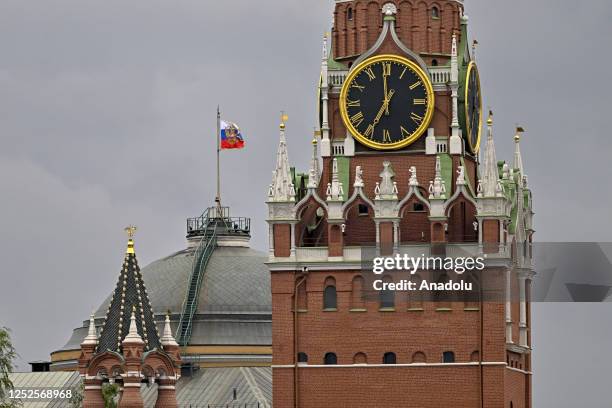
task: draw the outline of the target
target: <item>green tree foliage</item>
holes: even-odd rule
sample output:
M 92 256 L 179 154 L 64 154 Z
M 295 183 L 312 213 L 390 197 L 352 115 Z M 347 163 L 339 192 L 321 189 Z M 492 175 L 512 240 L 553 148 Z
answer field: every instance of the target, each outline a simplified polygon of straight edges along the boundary
M 17 355 L 11 341 L 9 329 L 0 326 L 0 408 L 10 408 L 20 406 L 20 401 L 8 400 L 8 392 L 13 389 L 13 385 L 10 379 L 10 373 L 12 373 L 14 367 L 13 363 Z
M 105 383 L 102 388 L 102 395 L 104 400 L 105 408 L 117 408 L 116 398 L 119 392 L 119 386 L 116 384 Z

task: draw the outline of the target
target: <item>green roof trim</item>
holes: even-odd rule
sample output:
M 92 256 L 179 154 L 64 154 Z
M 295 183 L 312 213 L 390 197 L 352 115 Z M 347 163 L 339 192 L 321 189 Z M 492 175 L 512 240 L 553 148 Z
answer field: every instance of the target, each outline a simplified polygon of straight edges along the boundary
M 341 156 L 340 157 L 336 157 L 338 165 L 338 174 L 339 180 L 342 184 L 343 188 L 343 201 L 348 200 L 348 196 L 350 181 L 350 158 Z
M 473 190 L 471 180 L 467 171 L 465 171 L 465 178 L 467 182 L 468 189 L 473 198 L 474 198 L 477 196 Z M 462 166 L 466 169 L 465 160 L 464 162 L 464 157 L 461 157 L 460 161 Z M 478 168 L 477 166 L 477 170 L 478 172 Z
M 445 182 L 447 190 L 446 196 L 448 197 L 452 196 L 453 192 L 451 190 L 453 175 L 453 164 L 452 157 L 448 154 L 440 154 L 441 174 L 442 178 Z

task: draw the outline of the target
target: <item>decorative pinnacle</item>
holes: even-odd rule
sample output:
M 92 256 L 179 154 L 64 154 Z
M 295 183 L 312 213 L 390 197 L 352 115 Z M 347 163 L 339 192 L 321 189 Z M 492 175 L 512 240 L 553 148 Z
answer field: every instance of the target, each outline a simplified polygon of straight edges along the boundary
M 93 312 L 90 317 L 88 332 L 88 334 L 85 338 L 83 342 L 83 344 L 90 345 L 96 345 L 98 341 L 95 324 L 95 316 Z
M 135 316 L 136 308 L 134 305 L 132 312 L 130 320 L 129 332 L 128 333 L 124 340 L 124 342 L 128 341 L 138 343 L 144 343 L 137 330 L 136 318 Z
M 165 319 L 163 335 L 161 339 L 160 339 L 163 346 L 178 346 L 178 345 L 175 339 L 172 334 L 170 323 L 170 314 L 169 311 L 166 315 Z
M 489 110 L 489 114 L 487 122 L 488 125 L 491 126 L 493 125 L 493 111 L 491 110 Z
M 133 238 L 137 230 L 137 227 L 133 225 L 130 225 L 123 230 L 127 233 L 128 237 L 128 244 L 127 248 L 126 253 L 130 254 L 134 254 L 134 243 Z
M 516 134 L 514 137 L 514 139 L 516 143 L 520 142 L 522 135 L 525 131 L 523 127 L 519 126 L 517 126 L 516 129 Z
M 283 111 L 281 111 L 281 118 L 280 129 L 283 130 L 286 128 L 286 123 L 288 120 L 288 115 Z

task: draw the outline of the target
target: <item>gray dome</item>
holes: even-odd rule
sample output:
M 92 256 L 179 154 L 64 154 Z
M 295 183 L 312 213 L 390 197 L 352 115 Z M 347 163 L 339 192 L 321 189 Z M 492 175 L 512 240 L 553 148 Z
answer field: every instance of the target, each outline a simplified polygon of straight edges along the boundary
M 264 253 L 244 247 L 216 247 L 206 268 L 198 301 L 197 315 L 242 314 L 271 315 L 270 275 L 265 263 L 267 258 Z M 164 314 L 170 311 L 172 315 L 180 315 L 193 268 L 194 249 L 187 249 L 153 262 L 141 270 L 147 291 L 155 314 Z M 110 295 L 96 312 L 96 318 L 104 318 L 110 301 Z
M 218 246 L 214 250 L 205 271 L 198 301 L 198 308 L 194 318 L 190 345 L 248 345 L 271 346 L 271 303 L 270 274 L 265 263 L 267 259 L 266 254 L 247 247 L 233 246 Z M 141 269 L 142 274 L 158 327 L 161 333 L 165 314 L 170 311 L 173 331 L 175 335 L 193 266 L 195 248 L 188 248 L 156 261 Z M 82 341 L 87 334 L 88 321 L 84 321 L 82 326 L 76 328 L 67 343 L 58 352 L 79 349 Z M 97 326 L 102 326 L 111 298 L 110 294 L 95 313 Z

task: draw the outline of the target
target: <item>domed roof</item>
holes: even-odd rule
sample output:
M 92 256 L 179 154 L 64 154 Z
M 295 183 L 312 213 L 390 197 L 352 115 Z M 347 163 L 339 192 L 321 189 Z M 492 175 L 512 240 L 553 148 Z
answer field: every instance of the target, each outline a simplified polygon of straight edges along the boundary
M 264 253 L 245 247 L 220 247 L 215 249 L 206 268 L 198 301 L 197 315 L 233 314 L 237 313 L 254 314 L 271 314 L 270 274 L 265 264 L 267 258 Z M 190 248 L 153 262 L 141 270 L 147 291 L 155 314 L 166 314 L 169 310 L 172 315 L 181 313 L 193 267 L 195 248 Z M 96 318 L 104 318 L 110 301 L 110 295 L 96 312 Z
M 216 246 L 206 267 L 198 300 L 198 306 L 194 318 L 190 345 L 250 345 L 271 346 L 271 304 L 270 275 L 266 265 L 267 258 L 266 254 L 244 246 Z M 170 310 L 172 321 L 172 329 L 175 336 L 193 267 L 195 247 L 191 247 L 151 263 L 140 270 L 142 275 L 159 330 L 161 331 L 165 314 Z M 80 349 L 80 345 L 87 332 L 88 321 L 84 321 L 82 326 L 76 328 L 67 343 L 58 352 Z M 95 312 L 96 326 L 102 326 L 111 299 L 110 295 Z

